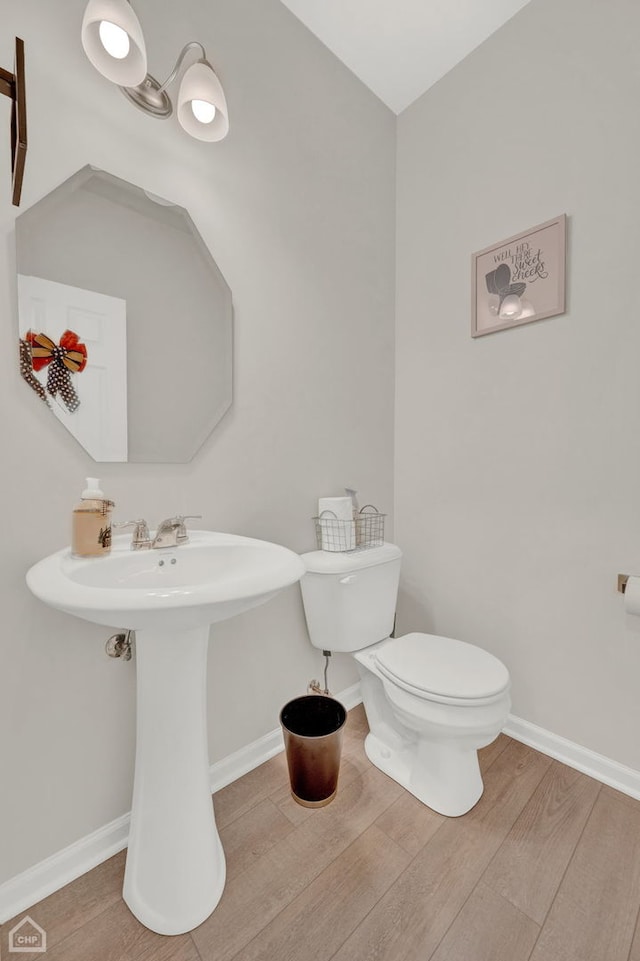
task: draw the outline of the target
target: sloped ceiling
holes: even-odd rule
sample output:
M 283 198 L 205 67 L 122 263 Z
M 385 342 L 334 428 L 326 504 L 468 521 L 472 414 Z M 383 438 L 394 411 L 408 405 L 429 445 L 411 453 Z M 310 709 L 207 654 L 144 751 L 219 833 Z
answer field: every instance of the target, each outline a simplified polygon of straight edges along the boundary
M 523 7 L 530 0 L 385 0 L 281 0 L 285 5 L 358 77 L 395 113 L 401 112 Z

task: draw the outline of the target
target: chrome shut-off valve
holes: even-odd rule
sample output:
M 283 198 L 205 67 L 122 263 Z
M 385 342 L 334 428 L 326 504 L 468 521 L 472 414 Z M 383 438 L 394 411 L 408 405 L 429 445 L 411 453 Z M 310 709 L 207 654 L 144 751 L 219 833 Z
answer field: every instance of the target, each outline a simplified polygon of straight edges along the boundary
M 127 631 L 115 634 L 110 637 L 105 644 L 105 649 L 108 656 L 115 658 L 121 658 L 125 661 L 129 661 L 132 656 L 132 643 L 134 636 L 134 632 L 128 629 Z

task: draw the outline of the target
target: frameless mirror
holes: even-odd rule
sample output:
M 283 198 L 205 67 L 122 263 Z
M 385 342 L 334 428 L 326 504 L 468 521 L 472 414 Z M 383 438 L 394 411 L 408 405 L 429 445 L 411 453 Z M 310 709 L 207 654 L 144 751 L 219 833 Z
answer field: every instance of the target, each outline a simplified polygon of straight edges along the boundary
M 186 210 L 96 168 L 86 166 L 16 219 L 16 231 L 20 364 L 23 379 L 96 461 L 183 463 L 191 459 L 230 406 L 232 394 L 232 293 Z

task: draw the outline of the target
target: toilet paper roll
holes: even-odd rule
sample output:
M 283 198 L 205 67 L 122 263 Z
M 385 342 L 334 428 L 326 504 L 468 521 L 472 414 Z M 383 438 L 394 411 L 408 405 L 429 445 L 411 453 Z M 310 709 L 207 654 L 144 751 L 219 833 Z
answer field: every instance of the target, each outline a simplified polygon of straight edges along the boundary
M 634 615 L 640 615 L 640 576 L 630 576 L 627 581 L 624 596 L 624 606 L 626 613 Z
M 350 497 L 323 497 L 319 499 L 318 509 L 321 537 L 321 549 L 327 551 L 350 551 L 355 549 L 356 543 L 355 524 L 353 520 L 353 505 Z
M 353 516 L 353 507 L 351 497 L 340 496 L 342 497 L 323 497 L 319 498 L 318 507 L 318 511 L 319 515 L 326 511 L 331 511 L 337 519 L 344 520 L 351 520 Z

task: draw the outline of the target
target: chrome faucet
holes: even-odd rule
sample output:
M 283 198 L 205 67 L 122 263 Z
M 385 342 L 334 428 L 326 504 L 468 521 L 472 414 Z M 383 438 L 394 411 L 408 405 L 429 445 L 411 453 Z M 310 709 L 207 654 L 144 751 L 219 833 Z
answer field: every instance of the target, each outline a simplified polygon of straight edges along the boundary
M 158 526 L 153 540 L 150 545 L 152 549 L 162 548 L 182 545 L 187 543 L 189 539 L 185 523 L 186 519 L 200 519 L 203 515 L 177 515 L 173 517 L 163 520 Z
M 186 519 L 201 519 L 202 515 L 177 515 L 174 517 L 166 519 L 160 523 L 152 541 L 146 520 L 142 519 L 113 523 L 114 528 L 123 529 L 133 526 L 134 530 L 131 545 L 131 549 L 135 551 L 147 549 L 154 549 L 177 546 L 187 543 L 189 539 L 185 524 Z

